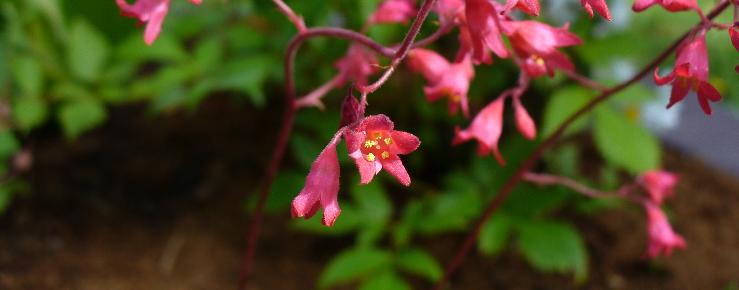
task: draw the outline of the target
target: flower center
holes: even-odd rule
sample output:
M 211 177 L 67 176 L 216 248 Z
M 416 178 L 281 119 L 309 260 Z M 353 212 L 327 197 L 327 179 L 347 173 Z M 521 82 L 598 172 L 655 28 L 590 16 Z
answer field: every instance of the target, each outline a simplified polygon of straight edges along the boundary
M 379 130 L 375 131 L 368 131 L 365 139 L 360 149 L 363 154 L 366 160 L 372 162 L 376 160 L 377 158 L 386 159 L 390 157 L 389 147 L 393 142 L 393 140 L 389 133 L 385 130 Z

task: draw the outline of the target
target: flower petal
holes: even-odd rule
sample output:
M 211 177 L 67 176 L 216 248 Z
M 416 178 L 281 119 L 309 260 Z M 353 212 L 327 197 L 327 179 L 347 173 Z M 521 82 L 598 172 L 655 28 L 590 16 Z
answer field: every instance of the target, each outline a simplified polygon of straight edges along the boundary
M 675 76 L 675 72 L 674 70 L 664 77 L 660 77 L 659 74 L 659 67 L 656 67 L 653 74 L 653 78 L 656 84 L 661 86 L 666 84 L 669 83 L 674 80 Z
M 152 45 L 153 43 L 158 37 L 160 33 L 163 22 L 168 12 L 168 1 L 163 1 L 158 5 L 156 6 L 152 12 L 150 19 L 148 20 L 146 28 L 144 34 L 144 40 L 147 45 Z
M 533 120 L 525 108 L 521 103 L 519 98 L 514 98 L 513 102 L 515 111 L 515 118 L 518 131 L 526 138 L 533 141 L 536 137 L 536 126 Z
M 679 80 L 674 83 L 673 84 L 671 92 L 671 96 L 667 106 L 668 109 L 674 105 L 675 104 L 681 101 L 686 97 L 688 93 L 690 88 L 685 82 Z
M 639 12 L 643 11 L 657 3 L 657 0 L 636 0 L 632 6 L 632 10 L 635 12 Z
M 377 114 L 379 115 L 374 115 L 368 116 L 362 121 L 360 126 L 361 130 L 365 131 L 378 130 L 392 130 L 394 126 L 393 122 L 387 116 L 382 114 Z
M 393 141 L 390 147 L 390 151 L 395 154 L 408 154 L 416 150 L 420 145 L 420 140 L 413 134 L 401 131 L 391 131 L 391 137 Z
M 372 181 L 377 172 L 378 172 L 376 162 L 372 161 L 368 161 L 363 157 L 354 159 L 358 169 L 360 176 L 360 183 L 367 184 Z
M 402 184 L 406 186 L 410 186 L 411 180 L 406 170 L 401 161 L 397 155 L 391 155 L 388 159 L 384 159 L 380 161 L 383 167 L 388 173 L 392 175 Z

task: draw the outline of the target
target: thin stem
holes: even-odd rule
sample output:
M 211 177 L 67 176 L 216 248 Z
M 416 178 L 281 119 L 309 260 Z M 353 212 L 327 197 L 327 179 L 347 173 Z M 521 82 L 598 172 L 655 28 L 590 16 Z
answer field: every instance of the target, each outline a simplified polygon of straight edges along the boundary
M 585 196 L 593 198 L 599 198 L 616 195 L 621 195 L 617 192 L 607 192 L 594 189 L 565 176 L 528 172 L 523 175 L 523 180 L 540 186 L 559 185 L 569 188 Z
M 399 48 L 396 50 L 392 60 L 390 66 L 376 82 L 367 86 L 359 87 L 358 91 L 369 94 L 380 88 L 389 78 L 392 75 L 396 68 L 406 56 L 419 32 L 421 27 L 431 10 L 436 0 L 424 0 L 424 1 L 417 14 L 410 29 L 409 30 Z
M 562 70 L 562 71 L 567 77 L 585 87 L 602 92 L 607 90 L 609 88 L 589 78 L 574 71 Z
M 296 100 L 296 106 L 299 108 L 305 107 L 314 106 L 322 110 L 325 108 L 320 99 L 345 79 L 340 75 L 336 75 L 336 76 L 313 91 L 303 97 Z
M 427 37 L 417 41 L 412 45 L 412 48 L 424 47 L 434 42 L 446 34 L 450 32 L 455 25 L 453 22 L 450 21 L 445 23 L 438 29 L 433 33 Z
M 587 113 L 614 94 L 621 91 L 649 74 L 656 66 L 667 58 L 693 30 L 703 27 L 701 22 L 674 42 L 648 64 L 640 71 L 630 79 L 618 85 L 603 92 L 597 97 L 582 107 L 570 116 L 558 127 L 556 131 L 542 141 L 532 152 L 516 171 L 505 183 L 501 188 L 495 198 L 488 204 L 479 220 L 477 221 L 459 249 L 457 253 L 447 265 L 444 275 L 436 284 L 433 289 L 440 290 L 444 287 L 451 276 L 463 262 L 477 239 L 483 224 L 488 220 L 507 198 L 518 183 L 522 181 L 525 174 L 530 171 L 541 157 L 544 151 L 553 146 L 569 126 L 579 118 Z M 729 1 L 723 0 L 708 14 L 707 18 L 712 19 L 726 9 L 729 5 Z
M 302 32 L 306 30 L 306 27 L 302 18 L 302 17 L 296 15 L 292 9 L 285 3 L 281 0 L 273 0 L 273 2 L 277 7 L 296 27 L 299 32 Z

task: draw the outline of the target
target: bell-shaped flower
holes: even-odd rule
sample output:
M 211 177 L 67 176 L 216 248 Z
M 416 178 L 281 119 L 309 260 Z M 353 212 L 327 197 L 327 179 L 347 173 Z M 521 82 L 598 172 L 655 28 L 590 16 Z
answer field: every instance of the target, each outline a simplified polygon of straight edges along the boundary
M 331 227 L 341 211 L 338 202 L 338 198 L 340 169 L 336 149 L 336 141 L 332 141 L 322 151 L 312 165 L 303 188 L 292 202 L 291 212 L 293 217 L 302 217 L 306 219 L 310 218 L 317 212 L 319 208 L 323 208 L 323 224 Z
M 474 75 L 474 70 L 469 57 L 465 57 L 460 63 L 450 63 L 442 56 L 431 50 L 418 48 L 411 51 L 408 57 L 408 63 L 412 70 L 421 73 L 429 84 L 423 88 L 428 101 L 433 102 L 444 96 L 448 97 L 449 101 L 449 111 L 451 115 L 456 112 L 460 106 L 464 116 L 468 116 L 469 112 L 467 95 L 470 83 Z
M 506 164 L 499 150 L 498 142 L 502 133 L 503 119 L 504 98 L 499 98 L 489 104 L 477 114 L 467 129 L 461 130 L 457 126 L 453 144 L 459 144 L 470 140 L 475 139 L 479 142 L 478 154 L 485 155 L 492 152 L 500 164 Z
M 668 108 L 681 101 L 687 96 L 690 90 L 696 91 L 700 106 L 706 115 L 710 115 L 712 112 L 709 101 L 716 102 L 721 100 L 721 95 L 708 81 L 709 71 L 707 51 L 704 34 L 700 34 L 689 41 L 683 44 L 678 48 L 675 66 L 672 72 L 664 77 L 660 77 L 658 72 L 659 68 L 655 69 L 653 77 L 657 85 L 661 85 L 672 84 L 671 96 L 667 108 Z
M 688 10 L 692 9 L 698 11 L 699 9 L 698 5 L 696 0 L 635 0 L 633 5 L 632 10 L 636 12 L 640 12 L 645 10 L 650 7 L 656 4 L 661 6 L 665 9 L 671 12 L 675 12 Z
M 415 16 L 416 12 L 415 4 L 415 0 L 384 0 L 379 6 L 377 10 L 370 16 L 370 22 L 376 24 L 406 23 Z
M 491 2 L 487 0 L 467 0 L 465 7 L 465 15 L 463 23 L 460 27 L 459 37 L 460 45 L 460 51 L 456 60 L 462 60 L 466 55 L 470 54 L 474 64 L 484 63 L 489 64 L 493 62 L 489 51 L 492 51 L 501 58 L 506 58 L 509 54 L 503 42 L 499 25 L 499 17 L 498 10 L 495 2 Z
M 540 10 L 540 4 L 538 0 L 506 0 L 506 3 L 504 9 L 506 12 L 515 7 L 527 14 L 534 16 L 539 16 Z
M 674 232 L 664 212 L 656 205 L 650 202 L 645 202 L 644 205 L 647 216 L 648 246 L 646 255 L 651 258 L 655 258 L 661 255 L 667 256 L 671 255 L 673 248 L 682 249 L 686 247 L 686 244 L 683 238 L 678 234 Z
M 594 15 L 594 11 L 598 13 L 602 17 L 611 22 L 612 18 L 610 14 L 609 9 L 605 0 L 581 0 L 581 4 L 592 19 Z
M 403 155 L 408 154 L 416 150 L 420 144 L 420 140 L 412 134 L 405 132 L 393 130 L 394 124 L 386 115 L 372 115 L 365 118 L 355 127 L 347 131 L 344 136 L 346 141 L 349 154 L 355 161 L 360 175 L 360 181 L 363 185 L 369 183 L 383 168 L 397 179 L 402 184 L 406 186 L 410 185 L 411 179 L 398 155 Z
M 536 137 L 536 133 L 537 131 L 535 123 L 525 108 L 520 101 L 520 97 L 514 97 L 513 102 L 515 113 L 515 119 L 517 128 L 521 135 L 530 140 L 534 140 Z
M 337 82 L 337 86 L 342 86 L 346 81 L 354 82 L 359 86 L 367 85 L 369 76 L 370 76 L 378 71 L 376 54 L 359 45 L 351 45 L 348 50 L 346 55 L 335 63 L 335 67 L 339 70 L 339 76 L 342 81 Z
M 521 61 L 522 69 L 531 77 L 537 77 L 546 74 L 552 76 L 554 73 L 554 69 L 558 69 L 570 71 L 574 69 L 574 66 L 567 56 L 558 51 L 559 48 L 581 44 L 582 42 L 576 35 L 568 31 L 568 24 L 559 29 L 537 21 L 506 21 L 502 23 L 505 33 L 509 36 L 510 42 L 517 56 Z
M 115 0 L 121 10 L 122 15 L 138 19 L 142 23 L 146 23 L 146 26 L 144 34 L 144 40 L 147 45 L 151 45 L 159 36 L 164 19 L 168 12 L 170 0 L 138 0 L 132 5 L 125 0 Z M 194 4 L 200 4 L 202 0 L 189 0 Z
M 637 179 L 638 183 L 644 188 L 650 198 L 655 204 L 660 205 L 664 199 L 673 195 L 674 191 L 673 190 L 678 181 L 677 175 L 666 171 L 656 170 L 652 170 L 644 173 Z

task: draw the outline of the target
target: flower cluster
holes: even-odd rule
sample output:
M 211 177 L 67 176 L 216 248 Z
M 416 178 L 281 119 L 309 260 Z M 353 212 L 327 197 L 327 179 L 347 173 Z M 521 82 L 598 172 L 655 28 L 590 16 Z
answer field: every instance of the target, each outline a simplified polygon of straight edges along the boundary
M 687 247 L 683 238 L 673 230 L 665 214 L 660 207 L 664 199 L 673 196 L 673 187 L 677 184 L 678 178 L 675 174 L 664 171 L 655 170 L 653 171 L 647 171 L 637 178 L 637 182 L 646 192 L 649 198 L 641 202 L 646 211 L 647 221 L 648 244 L 646 255 L 652 259 L 661 255 L 669 256 L 674 248 L 681 249 Z

